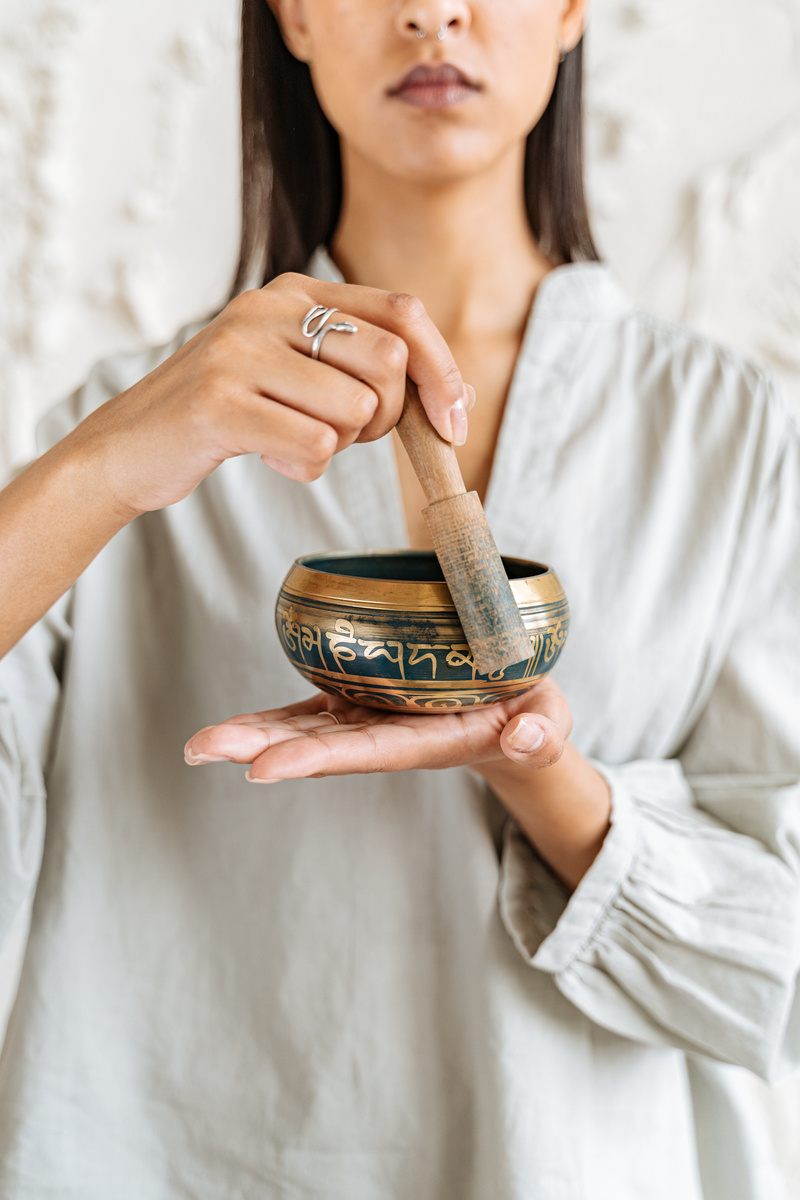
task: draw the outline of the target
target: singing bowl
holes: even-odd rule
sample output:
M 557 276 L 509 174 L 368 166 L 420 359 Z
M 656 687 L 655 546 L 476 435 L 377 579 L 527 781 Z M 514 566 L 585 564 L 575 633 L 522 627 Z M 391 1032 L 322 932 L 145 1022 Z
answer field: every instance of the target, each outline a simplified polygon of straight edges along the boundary
M 429 713 L 497 703 L 521 695 L 553 668 L 565 643 L 570 622 L 566 596 L 554 571 L 545 565 L 514 558 L 502 558 L 531 646 L 531 658 L 487 675 L 478 673 L 434 552 L 406 551 L 366 551 L 319 554 L 296 559 L 281 587 L 276 606 L 276 623 L 282 647 L 295 668 L 314 686 L 356 704 L 380 709 Z

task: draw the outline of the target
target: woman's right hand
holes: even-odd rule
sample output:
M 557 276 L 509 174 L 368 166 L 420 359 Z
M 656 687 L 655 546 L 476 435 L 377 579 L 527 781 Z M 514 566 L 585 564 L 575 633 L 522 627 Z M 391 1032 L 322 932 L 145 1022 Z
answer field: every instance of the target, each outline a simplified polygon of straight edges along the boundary
M 423 404 L 441 437 L 461 443 L 466 435 L 467 391 L 448 347 L 416 297 L 359 286 L 320 281 L 301 275 L 285 274 L 263 288 L 242 293 L 190 341 L 145 378 L 95 411 L 68 437 L 80 457 L 95 463 L 123 520 L 180 501 L 225 459 L 248 453 L 258 453 L 269 467 L 301 482 L 316 479 L 326 470 L 332 455 L 356 441 L 371 441 L 389 432 L 401 416 L 407 372 L 417 384 Z M 303 318 L 315 304 L 339 309 L 329 323 L 349 320 L 359 328 L 355 335 L 332 332 L 325 337 L 319 361 L 310 359 L 310 342 L 302 333 Z

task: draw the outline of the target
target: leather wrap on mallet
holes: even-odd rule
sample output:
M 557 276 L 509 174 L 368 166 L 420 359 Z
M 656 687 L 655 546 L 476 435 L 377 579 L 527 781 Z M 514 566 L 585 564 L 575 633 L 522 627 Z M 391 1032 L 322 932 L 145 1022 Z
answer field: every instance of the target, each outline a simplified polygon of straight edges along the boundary
M 526 632 L 498 551 L 477 492 L 466 493 L 453 446 L 441 438 L 430 423 L 413 381 L 407 380 L 404 412 L 396 428 L 429 503 L 423 515 L 478 672 L 487 674 L 531 657 L 532 645 Z

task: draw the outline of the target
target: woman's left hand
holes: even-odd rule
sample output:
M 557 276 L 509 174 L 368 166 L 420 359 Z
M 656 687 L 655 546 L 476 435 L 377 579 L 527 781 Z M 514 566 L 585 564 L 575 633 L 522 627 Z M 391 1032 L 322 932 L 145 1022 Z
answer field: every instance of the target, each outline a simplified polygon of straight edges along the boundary
M 359 773 L 448 768 L 463 765 L 489 765 L 494 759 L 523 762 L 532 768 L 550 767 L 561 758 L 572 723 L 569 705 L 556 683 L 545 678 L 523 695 L 505 703 L 432 715 L 380 711 L 352 705 L 320 692 L 305 701 L 274 710 L 237 716 L 197 732 L 185 746 L 186 761 L 191 765 L 222 761 L 252 764 L 247 777 L 251 782 L 270 783 L 285 779 Z
M 572 725 L 571 711 L 559 687 L 548 676 L 517 699 L 491 706 L 428 716 L 380 711 L 354 706 L 322 693 L 300 703 L 265 712 L 238 716 L 196 732 L 185 747 L 186 761 L 192 765 L 223 761 L 252 764 L 247 777 L 251 782 L 268 783 L 295 778 L 470 766 L 482 775 L 537 850 L 570 889 L 576 887 L 598 853 L 610 826 L 610 791 L 604 778 L 568 740 Z

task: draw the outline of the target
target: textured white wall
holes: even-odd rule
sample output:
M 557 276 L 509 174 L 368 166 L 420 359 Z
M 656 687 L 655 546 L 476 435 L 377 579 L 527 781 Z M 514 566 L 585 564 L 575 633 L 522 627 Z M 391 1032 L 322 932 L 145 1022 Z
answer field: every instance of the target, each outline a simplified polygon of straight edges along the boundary
M 236 86 L 237 0 L 4 0 L 0 12 L 0 472 L 30 455 L 35 418 L 80 382 L 93 362 L 117 349 L 166 340 L 179 325 L 221 303 L 230 279 L 237 241 L 238 147 Z M 800 0 L 596 0 L 587 41 L 589 188 L 599 246 L 637 298 L 666 316 L 685 321 L 768 362 L 800 408 Z M 790 1177 L 791 1195 L 800 1195 L 800 1099 L 796 1086 L 762 1093 L 764 1111 Z M 0 1019 L 11 990 L 21 933 L 0 959 Z
M 238 11 L 232 0 L 136 0 L 4 0 L 0 10 L 0 442 L 1 465 L 27 456 L 35 417 L 79 383 L 96 358 L 124 347 L 168 339 L 176 327 L 219 302 L 228 285 L 237 238 L 238 150 L 236 91 Z

